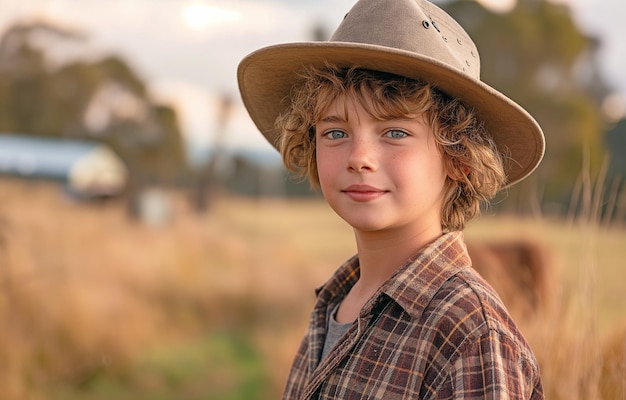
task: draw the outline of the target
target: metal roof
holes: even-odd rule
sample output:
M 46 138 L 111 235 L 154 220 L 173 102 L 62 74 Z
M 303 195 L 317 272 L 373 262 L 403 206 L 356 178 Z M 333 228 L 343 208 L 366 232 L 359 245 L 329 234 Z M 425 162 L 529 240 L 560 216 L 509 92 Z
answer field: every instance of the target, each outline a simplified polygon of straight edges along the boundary
M 102 144 L 87 141 L 50 138 L 30 135 L 6 133 L 0 133 L 0 173 L 37 177 L 45 177 L 59 179 L 66 179 L 73 165 L 80 159 Z

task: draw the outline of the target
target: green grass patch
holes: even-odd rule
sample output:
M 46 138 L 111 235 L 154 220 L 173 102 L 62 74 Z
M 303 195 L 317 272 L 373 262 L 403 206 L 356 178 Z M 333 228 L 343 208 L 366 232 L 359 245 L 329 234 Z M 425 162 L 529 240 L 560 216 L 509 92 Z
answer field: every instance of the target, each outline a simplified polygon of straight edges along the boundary
M 205 336 L 197 341 L 160 349 L 148 353 L 128 367 L 118 371 L 109 371 L 105 368 L 81 384 L 69 383 L 65 387 L 51 388 L 48 398 L 55 400 L 98 400 L 102 399 L 131 400 L 167 400 L 171 399 L 194 400 L 233 400 L 246 399 L 251 400 L 268 398 L 270 391 L 270 380 L 262 358 L 249 339 L 240 332 L 219 332 Z

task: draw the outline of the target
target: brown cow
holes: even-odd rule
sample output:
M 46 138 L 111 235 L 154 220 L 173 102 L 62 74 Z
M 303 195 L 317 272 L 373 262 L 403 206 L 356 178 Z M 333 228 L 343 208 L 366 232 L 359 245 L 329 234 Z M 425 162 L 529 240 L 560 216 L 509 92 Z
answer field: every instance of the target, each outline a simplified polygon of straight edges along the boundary
M 552 306 L 558 292 L 556 275 L 557 271 L 554 259 L 543 245 L 529 240 L 521 239 L 495 242 L 468 242 L 468 250 L 475 270 L 488 281 L 500 296 L 515 319 L 526 319 L 533 317 Z

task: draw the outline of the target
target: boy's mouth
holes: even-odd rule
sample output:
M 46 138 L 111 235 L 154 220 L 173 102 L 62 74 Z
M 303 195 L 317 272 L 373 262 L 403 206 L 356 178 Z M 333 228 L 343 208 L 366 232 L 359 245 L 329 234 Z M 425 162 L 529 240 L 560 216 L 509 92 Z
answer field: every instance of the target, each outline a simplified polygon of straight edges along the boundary
M 351 200 L 358 202 L 368 202 L 376 199 L 382 196 L 388 192 L 388 191 L 367 185 L 359 184 L 354 184 L 356 185 L 351 185 L 341 191 L 341 192 L 346 194 Z

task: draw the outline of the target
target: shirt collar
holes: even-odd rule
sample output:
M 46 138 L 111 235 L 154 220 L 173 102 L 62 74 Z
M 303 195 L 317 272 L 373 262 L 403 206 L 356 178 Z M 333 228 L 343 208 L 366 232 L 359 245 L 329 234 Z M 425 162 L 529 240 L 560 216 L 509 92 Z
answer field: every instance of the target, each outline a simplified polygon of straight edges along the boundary
M 419 316 L 442 285 L 451 277 L 463 269 L 471 265 L 471 261 L 469 257 L 462 232 L 451 232 L 443 235 L 433 242 L 422 249 L 395 272 L 392 276 L 378 291 L 385 294 L 396 302 L 410 315 L 415 318 Z M 318 297 L 318 306 L 325 307 L 329 304 L 343 298 L 357 281 L 360 273 L 359 269 L 358 254 L 343 263 L 330 280 L 320 288 L 316 290 Z
M 360 274 L 358 255 L 355 255 L 349 259 L 342 265 L 338 269 L 330 279 L 323 285 L 316 290 L 316 294 L 320 303 L 327 304 L 335 300 L 343 298 L 350 290 L 354 284 L 358 281 Z
M 471 262 L 463 237 L 463 232 L 452 232 L 443 235 L 422 250 L 409 260 L 382 286 L 381 291 L 398 303 L 408 314 L 415 318 L 420 316 L 437 292 L 445 282 L 460 271 L 470 266 Z

